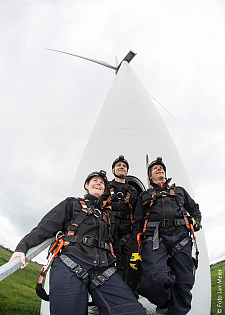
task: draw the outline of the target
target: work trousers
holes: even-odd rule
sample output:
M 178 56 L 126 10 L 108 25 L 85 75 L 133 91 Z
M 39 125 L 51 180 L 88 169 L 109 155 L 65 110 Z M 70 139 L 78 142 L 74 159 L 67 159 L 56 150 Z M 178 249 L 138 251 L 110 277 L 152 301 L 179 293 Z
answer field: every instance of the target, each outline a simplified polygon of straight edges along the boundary
M 173 245 L 175 245 L 189 235 L 186 230 L 172 236 L 160 235 L 166 248 L 166 250 L 161 244 L 157 250 L 153 250 L 153 245 L 151 240 L 146 240 L 142 242 L 143 247 L 142 252 L 142 278 L 141 285 L 138 291 L 141 295 L 147 298 L 151 302 L 160 307 L 166 304 L 166 308 L 168 307 L 167 315 L 183 315 L 187 314 L 191 307 L 191 302 L 192 296 L 190 292 L 194 284 L 192 250 L 192 243 L 191 239 L 179 252 L 174 255 L 168 265 L 168 253 Z
M 57 257 L 53 264 L 50 276 L 50 315 L 88 315 L 88 289 L 84 282 L 76 276 L 76 274 Z M 100 315 L 128 314 L 137 315 L 147 314 L 141 303 L 139 303 L 129 288 L 118 274 L 116 272 L 102 285 L 97 287 L 90 292 L 93 300 L 96 304 Z M 98 275 L 110 267 L 95 267 L 87 264 L 77 259 L 70 255 L 68 255 L 72 260 L 81 265 L 81 267 L 87 270 L 90 276 L 90 278 Z

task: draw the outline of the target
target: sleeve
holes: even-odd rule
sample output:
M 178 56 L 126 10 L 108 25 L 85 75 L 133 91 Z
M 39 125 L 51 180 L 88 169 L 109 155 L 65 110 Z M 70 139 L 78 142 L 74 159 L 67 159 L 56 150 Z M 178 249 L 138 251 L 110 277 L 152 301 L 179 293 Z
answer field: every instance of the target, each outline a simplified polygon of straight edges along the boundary
M 133 234 L 132 241 L 132 253 L 134 252 L 138 252 L 138 250 L 137 235 L 141 232 L 143 232 L 144 223 L 145 211 L 142 201 L 142 193 L 138 198 L 134 214 Z
M 199 205 L 193 200 L 185 189 L 183 189 L 184 193 L 184 206 L 187 211 L 195 220 L 198 225 L 201 226 L 201 220 L 202 218 L 201 213 L 199 209 Z
M 19 252 L 23 252 L 25 255 L 29 249 L 33 247 L 38 245 L 47 239 L 55 235 L 59 231 L 64 229 L 65 224 L 70 218 L 70 200 L 71 199 L 67 198 L 56 206 L 45 215 L 35 228 L 20 241 L 15 250 L 15 251 Z

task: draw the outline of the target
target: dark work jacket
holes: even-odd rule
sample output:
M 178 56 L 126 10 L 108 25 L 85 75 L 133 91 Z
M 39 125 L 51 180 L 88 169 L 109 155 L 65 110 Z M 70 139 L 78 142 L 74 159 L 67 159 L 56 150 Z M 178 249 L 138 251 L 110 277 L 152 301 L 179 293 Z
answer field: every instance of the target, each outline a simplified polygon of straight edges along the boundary
M 108 182 L 108 188 L 112 187 L 114 190 L 115 197 L 113 199 L 111 204 L 112 208 L 115 218 L 116 221 L 118 234 L 120 239 L 124 236 L 132 231 L 132 225 L 131 219 L 119 218 L 115 212 L 117 212 L 130 215 L 128 214 L 132 213 L 132 215 L 133 215 L 137 200 L 137 191 L 133 186 L 129 185 L 128 184 L 127 182 L 121 185 L 121 183 L 117 183 L 114 178 L 113 180 Z M 131 209 L 127 203 L 122 200 L 124 199 L 119 199 L 117 198 L 117 194 L 118 192 L 122 192 L 125 199 L 127 195 L 127 193 L 130 189 L 131 194 L 129 200 L 130 205 L 132 206 L 132 211 Z M 122 190 L 118 188 L 122 186 Z M 110 195 L 109 191 L 106 192 Z
M 108 266 L 116 262 L 117 264 L 117 270 L 123 270 L 121 258 L 119 240 L 116 231 L 115 221 L 113 216 L 108 210 L 110 221 L 110 226 L 104 222 L 104 221 L 92 214 L 87 216 L 83 222 L 79 226 L 77 230 L 76 235 L 84 237 L 86 235 L 94 237 L 96 239 L 100 239 L 104 242 L 109 243 L 112 239 L 114 253 L 117 258 L 112 255 L 110 251 L 102 249 L 98 247 L 91 247 L 81 243 L 71 243 L 62 249 L 62 254 L 70 254 L 84 262 L 94 266 Z M 26 254 L 29 249 L 43 242 L 43 241 L 56 235 L 57 231 L 62 231 L 66 234 L 69 226 L 73 223 L 73 219 L 82 211 L 81 205 L 77 198 L 69 197 L 61 202 L 46 214 L 35 228 L 21 240 L 17 246 L 15 251 L 22 252 Z M 102 212 L 101 208 L 102 200 L 88 194 L 85 198 L 88 207 L 93 206 Z
M 139 196 L 136 207 L 134 217 L 132 251 L 137 253 L 137 234 L 144 231 L 143 229 L 146 217 L 145 218 L 146 213 L 150 212 L 149 219 L 148 217 L 149 222 L 164 221 L 162 220 L 168 219 L 183 218 L 180 207 L 177 202 L 175 196 L 169 196 L 158 198 L 154 201 L 152 206 L 150 207 L 149 203 L 142 205 L 147 199 L 151 200 L 152 196 L 148 190 L 141 193 Z M 200 225 L 201 219 L 201 213 L 199 209 L 199 205 L 194 201 L 183 187 L 175 186 L 175 194 L 177 194 L 181 203 L 188 214 L 196 219 L 196 223 Z M 186 229 L 186 225 L 176 226 L 167 227 L 159 226 L 159 234 L 167 235 L 171 236 L 176 234 Z M 169 192 L 170 188 L 169 183 L 171 179 L 168 179 L 165 184 L 161 187 L 151 181 L 153 188 L 157 194 L 163 191 Z M 145 232 L 145 236 L 152 236 L 154 232 L 155 228 L 150 226 Z

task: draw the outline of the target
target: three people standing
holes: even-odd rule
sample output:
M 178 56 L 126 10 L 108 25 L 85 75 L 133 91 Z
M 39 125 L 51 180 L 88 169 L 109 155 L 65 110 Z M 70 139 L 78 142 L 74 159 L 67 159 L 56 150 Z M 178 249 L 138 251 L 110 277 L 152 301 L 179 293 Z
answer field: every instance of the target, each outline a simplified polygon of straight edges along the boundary
M 37 226 L 21 240 L 11 258 L 19 257 L 26 267 L 25 256 L 29 248 L 33 247 L 62 231 L 64 244 L 61 253 L 55 260 L 52 266 L 50 281 L 50 309 L 51 315 L 76 314 L 87 315 L 88 297 L 88 291 L 97 305 L 100 315 L 125 313 L 139 315 L 147 313 L 142 305 L 137 301 L 138 293 L 157 306 L 157 314 L 178 315 L 186 315 L 191 307 L 191 290 L 194 284 L 194 277 L 193 270 L 196 266 L 192 256 L 192 241 L 189 233 L 193 227 L 196 232 L 201 226 L 201 215 L 198 204 L 194 201 L 183 187 L 170 185 L 170 179 L 166 179 L 166 167 L 161 158 L 152 161 L 148 168 L 148 175 L 151 187 L 138 196 L 136 189 L 125 181 L 129 168 L 129 163 L 123 156 L 119 156 L 112 164 L 112 171 L 115 178 L 109 183 L 104 171 L 94 172 L 88 175 L 84 183 L 87 193 L 84 198 L 71 197 L 64 200 L 46 214 Z M 137 289 L 141 271 L 140 265 L 142 265 L 142 279 L 140 287 Z

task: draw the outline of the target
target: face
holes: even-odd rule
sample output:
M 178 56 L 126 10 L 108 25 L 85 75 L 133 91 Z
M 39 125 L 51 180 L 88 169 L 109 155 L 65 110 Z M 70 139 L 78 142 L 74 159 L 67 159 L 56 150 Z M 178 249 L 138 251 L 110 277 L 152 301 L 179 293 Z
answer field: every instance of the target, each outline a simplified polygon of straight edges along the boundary
M 104 192 L 105 188 L 105 183 L 103 179 L 100 177 L 96 176 L 92 178 L 91 178 L 90 182 L 85 184 L 85 188 L 88 192 L 89 194 L 99 198 Z
M 151 174 L 150 179 L 151 179 L 156 183 L 160 181 L 164 181 L 165 179 L 165 172 L 162 166 L 160 165 L 154 165 L 151 169 Z
M 113 170 L 111 171 L 114 173 L 119 176 L 126 177 L 128 172 L 127 170 L 127 166 L 126 163 L 125 163 L 121 161 L 119 162 L 117 162 Z

